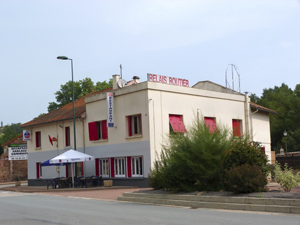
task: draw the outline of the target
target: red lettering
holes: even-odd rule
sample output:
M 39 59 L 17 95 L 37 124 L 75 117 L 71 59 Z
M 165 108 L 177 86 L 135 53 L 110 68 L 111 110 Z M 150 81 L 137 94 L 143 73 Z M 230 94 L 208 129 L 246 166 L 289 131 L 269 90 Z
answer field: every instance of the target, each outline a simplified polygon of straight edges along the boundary
M 152 74 L 149 74 L 149 81 L 152 81 Z
M 189 87 L 189 82 L 190 81 L 186 80 L 186 86 Z
M 156 82 L 157 82 L 157 75 L 153 74 L 153 81 Z
M 169 84 L 172 84 L 172 77 L 169 77 Z
M 162 83 L 162 76 L 159 75 L 159 82 Z

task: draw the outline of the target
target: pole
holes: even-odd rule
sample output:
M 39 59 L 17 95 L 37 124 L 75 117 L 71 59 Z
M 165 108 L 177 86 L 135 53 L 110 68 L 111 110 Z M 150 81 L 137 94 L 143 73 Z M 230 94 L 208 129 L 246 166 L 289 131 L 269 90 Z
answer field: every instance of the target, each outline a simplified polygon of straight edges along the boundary
M 70 59 L 71 60 L 71 64 L 72 80 L 72 91 L 73 107 L 73 119 L 74 135 L 74 150 L 76 150 L 76 134 L 75 119 L 75 104 L 74 89 L 73 73 L 73 61 L 74 60 Z

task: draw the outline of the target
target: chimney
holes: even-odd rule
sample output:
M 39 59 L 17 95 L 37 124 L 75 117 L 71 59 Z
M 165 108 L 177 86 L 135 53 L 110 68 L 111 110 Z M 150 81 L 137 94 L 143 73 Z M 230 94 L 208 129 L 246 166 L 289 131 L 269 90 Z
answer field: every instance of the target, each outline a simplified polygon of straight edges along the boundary
M 139 79 L 141 79 L 137 76 L 134 76 L 132 79 L 137 83 L 139 83 Z
M 113 90 L 118 89 L 118 82 L 120 78 L 120 75 L 114 74 L 116 75 L 112 75 L 113 77 Z

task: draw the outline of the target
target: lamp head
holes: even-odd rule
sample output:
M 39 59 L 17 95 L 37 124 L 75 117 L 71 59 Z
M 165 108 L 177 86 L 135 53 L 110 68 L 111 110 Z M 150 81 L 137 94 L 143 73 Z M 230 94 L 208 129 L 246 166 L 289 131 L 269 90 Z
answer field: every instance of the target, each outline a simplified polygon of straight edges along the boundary
M 69 58 L 65 56 L 58 56 L 57 59 L 64 60 L 68 60 Z
M 287 136 L 287 132 L 286 129 L 283 133 L 284 136 Z

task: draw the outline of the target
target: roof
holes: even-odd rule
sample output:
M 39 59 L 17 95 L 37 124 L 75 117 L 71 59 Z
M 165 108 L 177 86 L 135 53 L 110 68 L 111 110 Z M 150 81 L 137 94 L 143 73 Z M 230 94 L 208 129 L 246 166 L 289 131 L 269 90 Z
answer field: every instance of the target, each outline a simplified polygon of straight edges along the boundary
M 21 134 L 7 142 L 1 145 L 2 147 L 6 146 L 10 144 L 26 144 L 27 142 L 28 141 L 23 141 L 23 135 L 21 132 Z
M 38 125 L 44 124 L 61 121 L 73 119 L 73 102 L 71 102 L 67 104 L 42 116 L 21 125 L 22 128 Z M 86 110 L 85 97 L 89 96 L 103 92 L 107 92 L 112 90 L 113 88 L 111 87 L 104 90 L 99 91 L 91 93 L 87 95 L 76 100 L 74 105 L 75 107 L 75 118 L 80 118 L 82 114 L 86 112 Z
M 205 80 L 207 81 L 200 81 L 198 82 L 194 85 L 191 87 L 193 88 L 206 90 L 219 92 L 223 93 L 236 94 L 241 95 L 245 95 L 241 93 L 233 90 L 229 88 L 218 84 L 211 81 Z
M 277 114 L 277 112 L 267 108 L 259 105 L 255 103 L 250 102 L 250 107 L 255 109 L 258 110 L 264 111 L 270 113 Z

